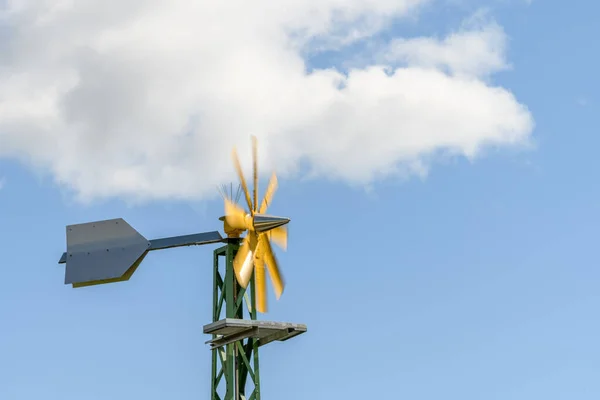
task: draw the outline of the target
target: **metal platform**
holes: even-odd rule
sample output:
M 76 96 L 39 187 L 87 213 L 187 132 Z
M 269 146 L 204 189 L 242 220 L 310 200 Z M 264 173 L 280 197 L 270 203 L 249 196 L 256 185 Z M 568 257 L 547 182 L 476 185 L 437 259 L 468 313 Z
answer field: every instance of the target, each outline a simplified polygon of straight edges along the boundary
M 253 320 L 236 319 L 226 318 L 207 325 L 203 326 L 204 333 L 217 335 L 216 338 L 206 342 L 213 349 L 221 347 L 230 343 L 252 337 L 259 339 L 259 346 L 267 344 L 273 341 L 285 341 L 290 339 L 307 331 L 306 325 L 290 323 Z

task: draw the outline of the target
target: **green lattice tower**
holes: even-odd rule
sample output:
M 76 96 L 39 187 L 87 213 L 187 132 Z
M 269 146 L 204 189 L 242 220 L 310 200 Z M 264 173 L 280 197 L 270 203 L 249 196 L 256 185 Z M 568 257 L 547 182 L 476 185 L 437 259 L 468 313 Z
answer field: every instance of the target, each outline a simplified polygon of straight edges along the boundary
M 258 339 L 249 337 L 212 350 L 211 396 L 211 400 L 260 400 L 260 381 L 259 374 Z M 244 319 L 247 315 L 251 320 L 257 320 L 257 314 L 255 306 L 255 282 L 253 276 L 248 286 L 251 292 L 249 296 L 245 289 L 238 284 L 233 269 L 233 261 L 239 247 L 240 239 L 228 239 L 228 243 L 214 251 L 213 288 L 213 322 L 226 318 Z M 247 396 L 247 392 L 249 388 L 253 391 Z M 215 340 L 216 335 L 212 335 Z M 253 385 L 248 385 L 249 381 Z

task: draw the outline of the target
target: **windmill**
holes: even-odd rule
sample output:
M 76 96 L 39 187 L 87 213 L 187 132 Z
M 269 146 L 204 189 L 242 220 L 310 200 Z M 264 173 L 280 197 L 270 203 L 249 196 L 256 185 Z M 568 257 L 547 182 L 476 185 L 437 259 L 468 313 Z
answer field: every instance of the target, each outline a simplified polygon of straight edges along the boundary
M 229 197 L 222 192 L 225 204 L 225 215 L 221 217 L 226 237 L 215 231 L 148 240 L 121 218 L 66 226 L 67 249 L 58 262 L 66 264 L 64 282 L 76 288 L 125 281 L 129 280 L 147 254 L 151 251 L 187 246 L 225 243 L 213 252 L 212 322 L 204 326 L 203 332 L 213 337 L 208 341 L 212 354 L 211 383 L 211 400 L 261 400 L 259 375 L 258 348 L 274 341 L 285 341 L 307 331 L 305 324 L 257 320 L 257 311 L 263 313 L 267 312 L 266 275 L 267 270 L 278 299 L 281 295 L 285 285 L 271 242 L 286 250 L 287 244 L 287 227 L 290 219 L 265 214 L 277 188 L 277 176 L 272 174 L 263 199 L 259 207 L 258 193 L 257 140 L 252 136 L 253 174 L 253 197 L 249 192 L 235 147 L 233 151 L 233 161 L 248 208 L 247 212 L 234 201 L 233 190 Z

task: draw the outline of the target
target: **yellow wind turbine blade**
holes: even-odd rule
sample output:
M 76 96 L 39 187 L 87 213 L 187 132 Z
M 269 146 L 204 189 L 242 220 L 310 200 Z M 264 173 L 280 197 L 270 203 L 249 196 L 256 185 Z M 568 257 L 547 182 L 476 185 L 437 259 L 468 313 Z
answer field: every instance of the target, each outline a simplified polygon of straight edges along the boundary
M 266 263 L 270 278 L 274 288 L 275 294 L 277 299 L 279 299 L 283 292 L 285 285 L 284 280 L 280 271 L 278 263 L 268 240 L 262 240 L 261 245 L 264 250 L 264 260 Z
M 252 213 L 253 208 L 251 200 L 250 193 L 247 186 L 245 178 L 242 171 L 238 155 L 235 147 L 232 152 L 232 157 L 234 162 L 234 166 L 238 175 L 248 206 L 248 210 Z
M 244 238 L 244 239 L 233 261 L 233 265 L 235 274 L 238 282 L 240 285 L 242 281 L 241 272 L 242 268 L 247 258 L 250 254 L 250 250 L 249 235 Z
M 246 288 L 251 279 L 254 266 L 254 260 L 257 249 L 257 240 L 255 239 L 255 235 L 250 233 L 245 238 L 233 261 L 236 278 L 238 282 L 242 287 Z
M 268 236 L 270 240 L 271 240 L 280 247 L 284 250 L 287 250 L 288 232 L 287 226 L 285 225 L 267 231 Z
M 246 221 L 246 212 L 240 207 L 229 199 L 225 198 L 225 218 L 228 225 L 235 229 L 243 230 L 248 228 Z
M 257 155 L 257 138 L 254 136 L 252 136 L 252 149 L 253 171 L 253 202 L 254 206 L 253 210 L 252 215 L 258 211 L 258 167 L 257 162 L 258 164 Z
M 265 313 L 267 309 L 267 297 L 266 288 L 265 269 L 264 260 L 261 254 L 257 254 L 254 258 L 254 265 L 255 263 L 254 272 L 255 276 L 256 302 L 256 309 L 261 313 Z
M 268 206 L 270 206 L 272 199 L 277 188 L 278 183 L 277 178 L 275 173 L 273 173 L 268 184 L 264 197 L 258 212 L 260 214 L 266 213 Z

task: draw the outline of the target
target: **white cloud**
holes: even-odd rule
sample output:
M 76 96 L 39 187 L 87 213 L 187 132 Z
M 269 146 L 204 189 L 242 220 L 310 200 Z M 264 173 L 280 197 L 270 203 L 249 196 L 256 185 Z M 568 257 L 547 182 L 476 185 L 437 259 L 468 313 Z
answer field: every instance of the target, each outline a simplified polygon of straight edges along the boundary
M 506 61 L 505 55 L 506 49 L 506 36 L 501 26 L 485 19 L 485 14 L 478 13 L 466 21 L 458 32 L 449 35 L 442 40 L 431 38 L 397 39 L 393 40 L 383 57 L 386 61 L 401 62 L 413 67 L 430 68 L 439 68 L 455 76 L 467 77 L 488 78 L 491 74 L 511 68 Z
M 526 142 L 533 127 L 532 117 L 507 89 L 491 86 L 486 77 L 506 66 L 504 31 L 494 23 L 464 29 L 440 42 L 427 37 L 393 42 L 389 53 L 406 64 L 393 70 L 383 63 L 350 70 L 346 76 L 334 69 L 307 71 L 303 53 L 318 44 L 332 49 L 375 34 L 393 19 L 413 14 L 426 0 L 358 0 L 202 1 L 183 0 L 159 1 L 124 0 L 115 8 L 99 0 L 10 0 L 0 17 L 0 155 L 16 157 L 52 172 L 57 181 L 75 190 L 82 199 L 115 195 L 132 198 L 196 197 L 215 194 L 215 184 L 234 179 L 229 153 L 232 145 L 237 144 L 245 162 L 249 161 L 249 133 L 259 136 L 263 172 L 275 165 L 284 176 L 306 161 L 314 175 L 364 184 L 406 168 L 422 174 L 431 155 L 441 151 L 473 157 L 485 146 L 513 146 Z

